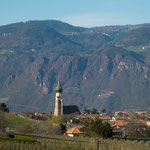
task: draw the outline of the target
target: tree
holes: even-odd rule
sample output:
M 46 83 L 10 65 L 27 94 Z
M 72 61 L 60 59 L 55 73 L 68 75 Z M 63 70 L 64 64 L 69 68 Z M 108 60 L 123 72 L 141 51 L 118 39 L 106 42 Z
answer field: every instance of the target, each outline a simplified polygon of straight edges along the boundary
M 89 114 L 98 114 L 98 112 L 96 108 L 91 109 L 93 110 L 88 109 L 84 109 L 84 113 Z
M 102 122 L 99 118 L 91 119 L 93 118 L 88 118 L 84 120 L 83 123 L 84 127 L 83 129 L 85 132 L 87 136 L 99 136 L 105 138 L 111 137 L 112 135 L 112 129 L 110 125 L 111 124 L 106 123 L 102 123 Z
M 0 131 L 3 132 L 7 126 L 7 123 L 4 117 L 4 113 L 2 112 L 0 112 Z
M 106 113 L 106 109 L 102 109 L 102 113 Z
M 92 114 L 98 114 L 98 112 L 96 108 L 93 108 L 91 111 Z
M 88 109 L 84 109 L 84 113 L 89 114 L 92 112 Z
M 66 132 L 66 127 L 62 122 L 62 121 L 60 117 L 57 117 L 53 116 L 53 117 L 48 119 L 48 124 L 49 122 L 50 127 L 56 129 L 59 133 L 59 130 L 61 134 L 62 132 L 62 134 Z
M 103 138 L 107 138 L 112 137 L 112 129 L 109 123 L 105 122 L 105 124 L 104 122 L 102 126 L 101 130 L 102 128 L 101 134 Z
M 57 117 L 53 116 L 52 118 L 48 118 L 48 122 L 50 125 L 55 124 L 59 124 L 60 126 L 61 122 L 61 118 L 59 117 Z
M 5 103 L 0 103 L 0 111 L 9 112 L 9 110 L 6 105 Z
M 130 138 L 149 138 L 150 136 L 150 127 L 148 127 L 143 123 L 138 120 L 131 120 L 128 124 L 126 129 L 125 132 L 126 136 Z
M 64 134 L 66 131 L 66 126 L 65 125 L 61 123 L 60 126 L 61 133 Z

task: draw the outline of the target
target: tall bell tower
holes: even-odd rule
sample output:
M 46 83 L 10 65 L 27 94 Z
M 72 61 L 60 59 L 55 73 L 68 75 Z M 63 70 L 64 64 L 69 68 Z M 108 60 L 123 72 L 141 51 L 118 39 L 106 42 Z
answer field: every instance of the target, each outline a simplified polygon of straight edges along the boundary
M 63 114 L 63 101 L 62 92 L 63 90 L 60 82 L 58 79 L 58 83 L 55 89 L 56 93 L 55 100 L 55 105 L 54 116 L 62 116 Z

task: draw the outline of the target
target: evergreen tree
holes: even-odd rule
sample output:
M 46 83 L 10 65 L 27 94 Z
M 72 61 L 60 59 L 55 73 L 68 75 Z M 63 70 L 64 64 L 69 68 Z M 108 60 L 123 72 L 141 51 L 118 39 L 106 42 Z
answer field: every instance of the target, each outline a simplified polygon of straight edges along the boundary
M 111 137 L 112 135 L 112 129 L 110 125 L 111 124 L 106 123 L 102 123 L 102 122 L 99 118 L 91 119 L 93 118 L 88 118 L 83 121 L 84 128 L 83 128 L 87 136 L 99 136 L 105 138 Z
M 0 111 L 9 112 L 9 110 L 6 105 L 5 103 L 0 103 Z

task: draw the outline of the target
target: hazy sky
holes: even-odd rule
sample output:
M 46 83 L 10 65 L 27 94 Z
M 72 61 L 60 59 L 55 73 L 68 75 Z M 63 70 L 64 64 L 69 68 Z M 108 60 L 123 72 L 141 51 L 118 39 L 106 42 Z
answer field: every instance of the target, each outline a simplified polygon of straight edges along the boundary
M 78 26 L 91 27 L 95 26 L 114 25 L 135 24 L 146 23 L 150 23 L 150 0 L 0 0 L 0 25 L 10 24 L 11 23 L 32 20 L 60 20 L 68 23 L 74 25 Z

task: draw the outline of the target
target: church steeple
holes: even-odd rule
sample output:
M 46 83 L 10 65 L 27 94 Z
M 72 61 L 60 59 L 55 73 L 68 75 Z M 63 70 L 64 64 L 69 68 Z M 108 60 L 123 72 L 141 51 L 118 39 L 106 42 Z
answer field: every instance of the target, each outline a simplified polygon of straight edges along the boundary
M 58 79 L 58 83 L 55 89 L 56 92 L 62 93 L 63 89 L 59 80 Z
M 63 113 L 63 100 L 62 93 L 63 89 L 59 80 L 58 79 L 58 83 L 55 89 L 56 93 L 55 100 L 55 105 L 54 116 L 60 116 L 61 115 L 62 117 Z

